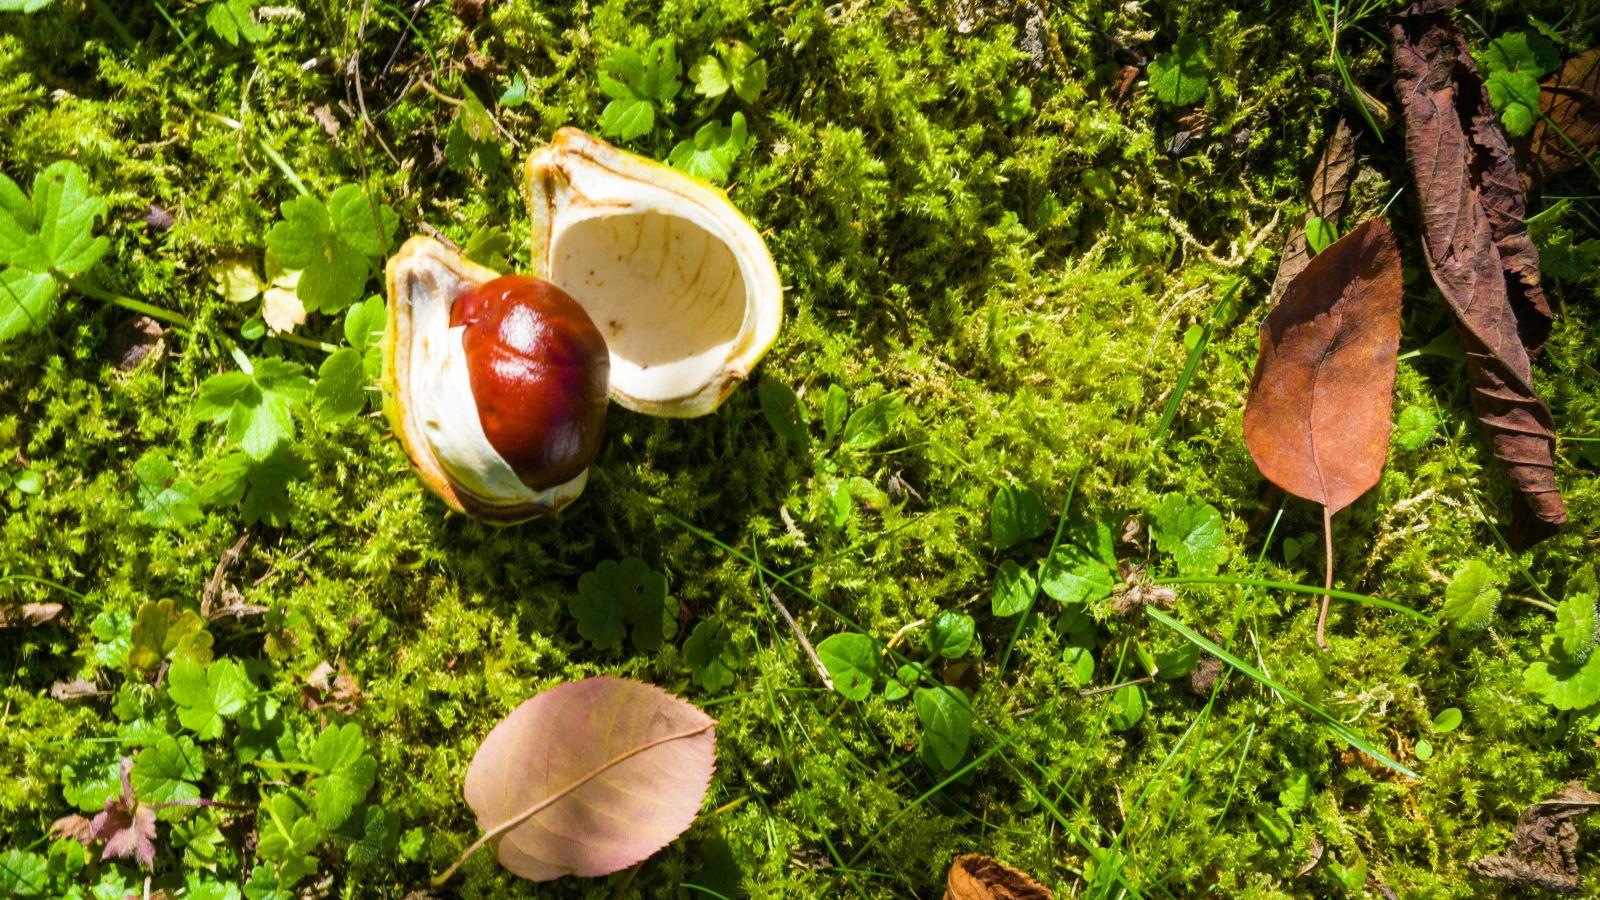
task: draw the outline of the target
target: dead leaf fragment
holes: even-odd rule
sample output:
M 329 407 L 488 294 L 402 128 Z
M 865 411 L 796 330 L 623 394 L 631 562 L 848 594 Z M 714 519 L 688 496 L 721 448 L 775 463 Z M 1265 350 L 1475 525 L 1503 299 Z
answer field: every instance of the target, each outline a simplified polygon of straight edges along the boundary
M 348 672 L 342 660 L 337 670 L 330 663 L 323 661 L 306 676 L 301 692 L 303 702 L 308 711 L 314 712 L 326 707 L 348 715 L 358 710 L 364 698 L 356 681 Z
M 954 858 L 948 875 L 944 900 L 1051 900 L 1054 894 L 1027 874 L 981 854 L 964 854 Z
M 135 315 L 121 322 L 108 337 L 102 355 L 120 371 L 126 372 L 131 371 L 143 363 L 160 344 L 164 331 L 161 325 L 154 319 L 144 315 Z
M 96 683 L 80 678 L 75 678 L 70 681 L 58 681 L 52 684 L 50 691 L 50 696 L 59 701 L 64 701 L 99 696 L 101 692 Z
M 1145 564 L 1123 559 L 1118 566 L 1120 584 L 1114 589 L 1111 605 L 1112 611 L 1120 615 L 1126 615 L 1141 611 L 1147 605 L 1155 605 L 1163 609 L 1173 609 L 1178 595 L 1173 587 L 1153 584 L 1148 575 Z
M 1538 188 L 1555 176 L 1582 165 L 1584 158 L 1600 147 L 1600 48 L 1594 48 L 1567 60 L 1559 71 L 1547 77 L 1540 85 L 1541 118 L 1517 144 L 1516 149 L 1525 184 L 1530 189 Z
M 1587 790 L 1582 781 L 1572 781 L 1550 799 L 1532 804 L 1520 816 L 1505 854 L 1482 857 L 1469 863 L 1469 869 L 1480 876 L 1502 882 L 1510 886 L 1538 888 L 1561 892 L 1574 892 L 1580 887 L 1579 871 L 1576 857 L 1579 832 L 1571 820 L 1594 811 L 1600 804 L 1600 794 Z
M 13 606 L 0 606 L 0 628 L 38 627 L 48 623 L 58 617 L 64 608 L 58 603 L 26 603 Z
M 598 878 L 645 860 L 681 834 L 697 816 L 714 771 L 715 721 L 695 706 L 652 685 L 606 676 L 561 684 L 529 698 L 490 731 L 468 767 L 463 792 L 485 834 L 463 857 L 490 841 L 501 864 L 515 875 L 535 881 L 548 881 L 567 875 Z M 453 873 L 459 862 L 434 880 L 437 887 Z
M 255 270 L 250 258 L 243 254 L 228 254 L 218 258 L 207 270 L 219 293 L 230 303 L 244 303 L 260 295 L 265 286 Z
M 1342 217 L 1349 190 L 1358 169 L 1355 134 L 1345 119 L 1340 117 L 1328 139 L 1309 186 L 1309 201 L 1308 214 L 1337 225 Z M 1280 262 L 1269 297 L 1269 305 L 1276 305 L 1290 284 L 1308 265 L 1312 255 L 1303 227 L 1296 227 L 1290 234 L 1280 257 Z
M 48 830 L 53 839 L 70 839 L 86 846 L 95 840 L 90 818 L 77 814 L 70 814 L 53 821 Z
M 1423 0 L 1392 19 L 1390 29 L 1397 93 L 1407 122 L 1406 143 L 1422 212 L 1424 248 L 1431 274 L 1454 315 L 1459 340 L 1466 354 L 1474 407 L 1494 453 L 1506 467 L 1513 487 L 1510 539 L 1517 548 L 1529 546 L 1566 521 L 1565 508 L 1555 479 L 1553 417 L 1532 386 L 1531 358 L 1542 346 L 1551 328 L 1551 312 L 1540 283 L 1538 252 L 1525 230 L 1526 199 L 1505 136 L 1468 46 L 1447 11 L 1453 0 Z

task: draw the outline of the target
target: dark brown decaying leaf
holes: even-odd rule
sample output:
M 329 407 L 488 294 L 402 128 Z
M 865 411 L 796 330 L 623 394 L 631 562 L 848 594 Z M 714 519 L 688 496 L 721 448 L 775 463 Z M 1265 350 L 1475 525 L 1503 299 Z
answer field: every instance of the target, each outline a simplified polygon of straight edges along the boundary
M 965 854 L 955 857 L 949 872 L 944 900 L 1050 900 L 1054 894 L 1025 873 L 980 854 Z
M 496 726 L 484 740 L 465 774 L 464 794 L 486 834 L 433 882 L 442 885 L 466 857 L 489 841 L 502 865 L 514 874 L 539 882 L 571 875 L 596 878 L 644 861 L 682 833 L 697 816 L 714 770 L 715 721 L 693 705 L 652 685 L 610 677 L 595 677 L 560 685 L 529 698 Z
M 1551 326 L 1551 312 L 1541 287 L 1537 252 L 1524 226 L 1526 199 L 1503 131 L 1464 39 L 1446 11 L 1454 0 L 1424 0 L 1390 20 L 1396 88 L 1407 122 L 1406 144 L 1423 218 L 1423 245 L 1432 276 L 1455 316 L 1458 337 L 1467 356 L 1474 408 L 1496 457 L 1505 465 L 1514 489 L 1510 539 L 1518 548 L 1532 544 L 1565 522 L 1565 510 L 1554 476 L 1553 417 L 1532 386 L 1531 358 L 1545 342 Z
M 1567 60 L 1559 71 L 1547 77 L 1540 85 L 1540 103 L 1542 116 L 1526 136 L 1517 142 L 1516 149 L 1525 184 L 1530 189 L 1538 188 L 1553 177 L 1583 164 L 1583 157 L 1600 148 L 1600 48 L 1594 48 Z
M 1378 483 L 1386 457 L 1391 427 L 1392 392 L 1399 344 L 1402 280 L 1398 249 L 1385 221 L 1374 218 L 1353 230 L 1315 256 L 1263 322 L 1257 364 L 1248 395 L 1243 422 L 1246 446 L 1265 478 L 1294 495 L 1323 505 L 1325 532 L 1333 516 Z M 1328 551 L 1325 577 L 1331 589 L 1332 571 L 1331 536 L 1325 535 Z M 1322 647 L 1326 599 L 1318 625 L 1318 642 Z
M 1337 225 L 1342 216 L 1349 189 L 1357 171 L 1355 134 L 1345 119 L 1340 117 L 1328 139 L 1309 186 L 1310 201 L 1307 214 Z M 1280 262 L 1269 297 L 1269 305 L 1276 305 L 1288 286 L 1310 263 L 1311 252 L 1303 227 L 1296 227 L 1289 235 L 1280 257 Z
M 1572 781 L 1550 799 L 1533 804 L 1522 813 L 1514 830 L 1511 842 L 1504 854 L 1483 857 L 1469 862 L 1469 869 L 1480 876 L 1503 882 L 1509 886 L 1565 892 L 1575 891 L 1580 887 L 1577 859 L 1578 831 L 1571 820 L 1594 811 L 1600 804 L 1600 794 L 1587 790 L 1581 781 Z

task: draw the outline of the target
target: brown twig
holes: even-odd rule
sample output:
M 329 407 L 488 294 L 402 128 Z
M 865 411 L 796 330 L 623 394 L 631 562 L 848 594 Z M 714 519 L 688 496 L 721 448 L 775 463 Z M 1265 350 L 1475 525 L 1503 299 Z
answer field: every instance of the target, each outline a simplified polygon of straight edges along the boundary
M 834 690 L 834 685 L 832 680 L 814 648 L 794 618 L 772 590 L 768 589 L 767 594 L 769 600 L 797 637 L 804 651 L 813 664 L 825 687 L 830 691 Z
M 236 561 L 249 538 L 249 533 L 247 529 L 240 536 L 235 544 L 222 554 L 203 590 L 200 607 L 202 616 L 209 620 L 211 607 L 219 591 L 228 568 Z

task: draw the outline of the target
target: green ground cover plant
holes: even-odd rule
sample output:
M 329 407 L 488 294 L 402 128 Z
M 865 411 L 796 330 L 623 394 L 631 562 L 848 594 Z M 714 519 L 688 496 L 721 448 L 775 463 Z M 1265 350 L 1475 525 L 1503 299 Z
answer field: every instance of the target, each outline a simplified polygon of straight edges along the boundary
M 1535 377 L 1554 418 L 1567 525 L 1525 551 L 1506 543 L 1512 491 L 1479 429 L 1449 316 L 1426 270 L 1384 33 L 1400 3 L 844 2 L 721 0 L 401 3 L 0 0 L 0 861 L 0 895 L 53 897 L 538 896 L 939 897 L 954 856 L 981 852 L 1024 870 L 1065 897 L 1485 896 L 1505 889 L 1468 865 L 1505 849 L 1522 810 L 1595 770 L 1600 717 L 1594 553 L 1600 539 L 1596 169 L 1582 164 L 1542 185 L 1529 212 L 1555 320 Z M 501 529 L 451 514 L 416 480 L 379 410 L 384 262 L 409 234 L 440 234 L 477 263 L 514 272 L 529 266 L 521 164 L 566 124 L 722 186 L 768 241 L 784 284 L 785 327 L 757 372 L 712 417 L 671 421 L 614 408 L 585 494 L 558 517 Z M 655 683 L 716 718 L 716 771 L 696 824 L 649 861 L 602 879 L 523 883 L 483 852 L 430 886 L 482 832 L 461 791 L 466 767 L 489 729 L 538 691 L 597 674 Z M 1393 431 L 1381 479 L 1332 522 L 1338 571 L 1323 653 L 1313 641 L 1323 578 L 1321 511 L 1265 482 L 1242 441 L 1242 413 L 1279 250 L 1293 227 L 1318 251 L 1385 209 L 1400 245 L 1404 294 Z M 1583 4 L 1480 2 L 1457 13 L 1504 129 L 1537 133 L 1539 80 L 1600 40 L 1600 13 Z M 1338 114 L 1358 130 L 1363 165 L 1342 222 L 1308 216 L 1305 184 Z M 1599 894 L 1591 827 L 1578 822 L 1581 891 Z

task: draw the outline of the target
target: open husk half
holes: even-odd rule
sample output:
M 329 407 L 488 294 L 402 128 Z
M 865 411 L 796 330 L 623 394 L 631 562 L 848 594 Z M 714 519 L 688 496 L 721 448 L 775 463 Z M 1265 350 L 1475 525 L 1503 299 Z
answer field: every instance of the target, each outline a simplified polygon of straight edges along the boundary
M 611 399 L 627 408 L 656 416 L 693 417 L 711 413 L 750 372 L 774 340 L 782 320 L 782 293 L 775 264 L 762 238 L 719 189 L 666 166 L 616 148 L 575 128 L 563 128 L 527 162 L 526 181 L 532 224 L 532 274 L 560 286 L 584 307 L 604 336 L 611 353 Z
M 465 290 L 496 278 L 500 274 L 464 259 L 430 237 L 412 237 L 390 258 L 387 268 L 388 310 L 382 377 L 385 410 L 393 430 L 422 481 L 453 509 L 492 523 L 509 524 L 557 512 L 581 493 L 587 480 L 587 469 L 565 482 L 541 491 L 527 487 L 489 442 L 482 425 L 467 375 L 461 328 L 450 326 L 451 305 Z

